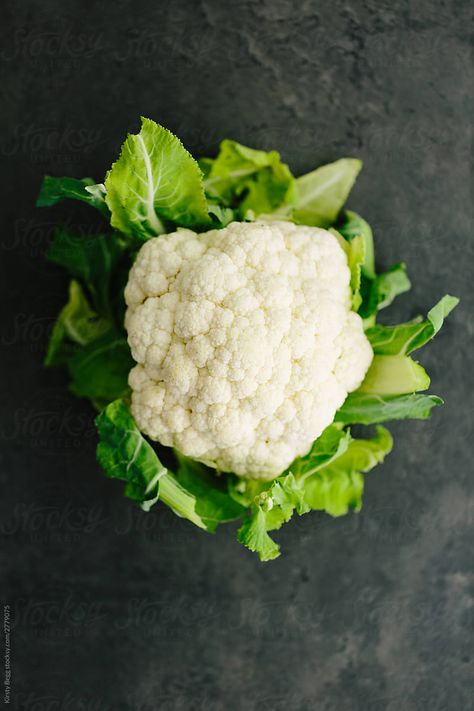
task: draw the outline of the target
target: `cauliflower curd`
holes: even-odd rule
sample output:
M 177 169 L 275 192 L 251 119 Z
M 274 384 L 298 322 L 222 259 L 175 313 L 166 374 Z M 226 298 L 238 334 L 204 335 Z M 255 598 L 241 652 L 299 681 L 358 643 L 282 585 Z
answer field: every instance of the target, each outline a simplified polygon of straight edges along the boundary
M 132 391 L 132 412 L 139 428 L 151 438 L 218 469 L 252 478 L 273 479 L 289 466 L 294 458 L 306 454 L 313 442 L 331 422 L 348 394 L 361 384 L 373 355 L 359 316 L 351 311 L 350 274 L 345 253 L 334 236 L 326 230 L 284 222 L 233 223 L 224 229 L 199 234 L 185 229 L 149 240 L 141 248 L 131 270 L 125 293 L 127 308 L 125 323 L 135 365 L 128 378 Z

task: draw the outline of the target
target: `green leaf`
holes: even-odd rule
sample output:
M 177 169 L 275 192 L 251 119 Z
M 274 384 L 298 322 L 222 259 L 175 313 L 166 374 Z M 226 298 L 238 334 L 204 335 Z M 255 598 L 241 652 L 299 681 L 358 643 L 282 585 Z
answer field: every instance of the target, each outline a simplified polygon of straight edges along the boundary
M 458 298 L 446 294 L 428 313 L 426 321 L 419 320 L 394 326 L 375 326 L 367 330 L 366 334 L 375 353 L 386 355 L 394 355 L 399 354 L 408 355 L 424 345 L 436 335 L 441 328 L 444 320 L 459 302 Z
M 292 517 L 294 511 L 302 515 L 312 510 L 323 510 L 334 516 L 344 515 L 350 508 L 360 510 L 363 487 L 362 472 L 366 472 L 382 461 L 392 447 L 392 439 L 389 432 L 382 427 L 378 427 L 374 438 L 353 440 L 347 432 L 343 432 L 340 426 L 332 425 L 314 443 L 310 455 L 301 459 L 302 466 L 291 466 L 291 472 L 265 484 L 265 489 L 255 496 L 251 504 L 251 512 L 238 532 L 238 540 L 260 556 L 260 560 L 271 560 L 279 555 L 279 547 L 267 533 L 278 529 Z
M 381 426 L 377 426 L 375 436 L 369 439 L 359 438 L 352 439 L 347 449 L 343 454 L 335 465 L 341 468 L 346 465 L 351 467 L 355 470 L 366 473 L 372 469 L 378 464 L 384 461 L 385 456 L 391 452 L 393 445 L 393 439 L 389 431 L 385 428 Z
M 250 506 L 255 516 L 260 508 L 263 512 L 267 532 L 278 529 L 292 517 L 295 507 L 300 516 L 310 510 L 305 498 L 305 482 L 307 478 L 341 455 L 347 448 L 350 439 L 350 433 L 343 431 L 341 425 L 333 424 L 326 428 L 320 436 L 313 444 L 308 454 L 295 460 L 286 473 L 272 481 L 237 480 L 231 481 L 231 495 L 235 496 L 240 503 L 246 506 Z M 263 514 L 258 514 L 261 519 Z
M 346 450 L 351 439 L 350 433 L 343 430 L 341 425 L 332 423 L 322 433 L 314 442 L 309 452 L 305 456 L 297 458 L 291 465 L 288 470 L 295 475 L 299 481 L 307 477 L 320 469 L 342 454 Z
M 352 310 L 357 312 L 362 302 L 362 298 L 360 293 L 361 285 L 361 273 L 365 258 L 365 244 L 362 235 L 358 235 L 352 238 L 351 241 L 347 241 L 337 230 L 330 228 L 330 232 L 335 235 L 338 240 L 340 245 L 345 251 L 351 276 L 350 282 L 350 286 L 352 294 Z
M 194 495 L 196 500 L 195 511 L 205 523 L 207 530 L 213 532 L 217 528 L 218 524 L 235 520 L 241 518 L 246 510 L 230 496 L 226 489 L 222 487 L 222 483 L 216 475 L 215 470 L 211 470 L 206 466 L 175 451 L 178 462 L 176 477 L 186 490 Z
M 293 197 L 293 177 L 285 164 L 277 163 L 278 171 L 274 166 L 272 171 L 268 170 L 260 171 L 256 174 L 253 180 L 247 184 L 245 196 L 239 206 L 239 213 L 243 219 L 254 219 L 260 215 L 267 213 L 273 213 L 282 205 L 291 204 Z
M 110 327 L 109 321 L 100 317 L 90 306 L 79 283 L 72 279 L 69 288 L 69 297 L 68 301 L 61 311 L 51 333 L 47 352 L 44 363 L 47 366 L 54 366 L 65 365 L 70 357 L 75 353 L 80 346 L 85 346 L 94 340 L 101 337 Z
M 351 279 L 350 284 L 352 292 L 352 310 L 357 311 L 362 301 L 362 298 L 360 294 L 361 282 L 361 272 L 365 257 L 365 246 L 363 237 L 361 236 L 354 237 L 349 244 L 348 264 L 351 272 Z
M 59 177 L 45 176 L 36 203 L 37 207 L 53 206 L 64 198 L 69 198 L 78 200 L 84 202 L 97 209 L 108 219 L 110 218 L 110 213 L 105 201 L 103 192 L 93 179 L 90 178 L 78 179 L 66 177 Z
M 245 479 L 231 473 L 227 474 L 227 489 L 230 496 L 242 506 L 246 508 L 250 507 L 254 502 L 255 504 L 256 497 L 259 497 L 267 491 L 271 486 L 271 481 L 267 481 L 252 479 Z
M 304 487 L 303 482 L 296 482 L 295 477 L 290 473 L 273 481 L 270 488 L 260 498 L 260 504 L 265 514 L 266 526 L 267 531 L 271 531 L 279 529 L 283 524 L 289 522 L 296 508 L 299 515 L 306 513 L 310 510 L 304 498 Z
M 346 201 L 350 191 L 362 167 L 362 161 L 351 158 L 343 158 L 332 163 L 321 167 L 296 179 L 296 193 L 295 208 L 293 212 L 293 218 L 299 223 L 312 226 L 327 227 L 333 224 Z
M 291 507 L 292 510 L 295 509 L 299 515 L 302 515 L 310 510 L 305 499 L 305 491 L 304 487 L 305 481 L 303 477 L 296 478 L 292 472 L 291 472 L 277 479 L 271 488 L 269 494 L 272 498 L 273 504 L 279 507 Z
M 72 380 L 70 384 L 70 389 L 77 397 L 86 397 L 95 402 L 106 403 L 118 398 L 126 396 L 129 392 L 128 381 L 128 374 L 134 363 L 126 339 L 113 331 L 109 331 L 99 338 L 89 343 L 79 350 L 68 360 L 67 364 Z
M 237 208 L 241 219 L 252 219 L 261 214 L 274 212 L 280 205 L 292 203 L 294 194 L 294 179 L 287 165 L 281 162 L 279 153 L 275 151 L 267 152 L 253 149 L 230 140 L 224 140 L 220 145 L 219 153 L 215 159 L 204 159 L 199 163 L 205 172 L 205 191 L 211 199 L 218 200 L 228 207 Z
M 205 180 L 208 177 L 210 173 L 215 159 L 208 157 L 202 157 L 197 159 L 198 164 L 201 171 Z
M 138 429 L 130 412 L 122 400 L 116 400 L 108 405 L 95 420 L 100 439 L 97 449 L 97 459 L 106 476 L 126 481 L 125 495 L 140 504 L 143 510 L 148 511 L 159 499 L 169 506 L 177 515 L 185 518 L 201 528 L 207 528 L 195 510 L 196 501 L 194 496 L 185 490 L 172 474 L 163 466 L 152 447 L 144 438 Z
M 65 268 L 74 277 L 81 279 L 91 294 L 94 307 L 98 313 L 114 321 L 116 315 L 112 307 L 111 284 L 114 272 L 119 262 L 127 249 L 127 244 L 123 237 L 117 233 L 102 234 L 90 236 L 75 235 L 64 229 L 58 229 L 55 233 L 53 240 L 46 253 L 46 259 Z M 117 326 L 122 327 L 121 319 Z
M 105 185 L 102 183 L 97 183 L 85 186 L 85 189 L 88 194 L 92 196 L 92 198 L 102 205 L 107 214 L 108 219 L 110 219 L 110 211 L 109 211 L 105 201 L 106 191 Z
M 96 408 L 100 408 L 111 401 L 128 393 L 128 374 L 133 363 L 123 329 L 123 315 L 125 306 L 119 276 L 122 257 L 128 248 L 123 237 L 117 233 L 88 237 L 76 236 L 64 230 L 58 230 L 47 253 L 48 259 L 64 267 L 86 285 L 94 306 L 90 306 L 88 298 L 77 281 L 71 281 L 69 301 L 61 312 L 52 333 L 45 364 L 67 366 L 72 379 L 70 390 L 79 397 L 88 397 Z
M 431 415 L 432 408 L 443 403 L 442 399 L 436 396 L 416 393 L 401 395 L 384 395 L 355 392 L 349 394 L 343 405 L 336 414 L 335 421 L 347 424 L 374 424 L 392 420 L 409 419 L 428 419 Z
M 257 552 L 261 561 L 268 561 L 277 558 L 280 554 L 279 547 L 271 538 L 267 533 L 265 512 L 258 505 L 252 515 L 247 518 L 237 532 L 238 541 L 244 545 L 253 552 Z
M 249 480 L 241 480 L 242 500 L 250 507 L 251 512 L 237 533 L 237 539 L 251 550 L 258 553 L 261 560 L 270 560 L 279 556 L 279 547 L 268 535 L 267 531 L 278 529 L 291 518 L 295 509 L 301 514 L 306 513 L 309 509 L 304 499 L 304 491 L 302 483 L 297 483 L 293 474 L 288 473 L 272 481 L 265 482 Z M 234 492 L 239 490 L 239 484 L 236 482 Z
M 360 510 L 362 502 L 364 483 L 362 472 L 367 472 L 381 462 L 387 454 L 391 451 L 393 442 L 390 433 L 384 427 L 377 427 L 376 434 L 372 439 L 352 439 L 343 453 L 324 466 L 322 469 L 305 480 L 305 499 L 309 507 L 314 510 L 323 510 L 333 516 L 345 515 L 349 509 Z
M 375 355 L 363 382 L 356 392 L 361 393 L 388 395 L 397 395 L 415 392 L 421 390 L 426 390 L 430 384 L 430 379 L 423 367 L 418 363 L 407 356 L 401 355 Z
M 168 471 L 161 463 L 152 448 L 144 439 L 135 424 L 133 418 L 122 400 L 116 400 L 107 406 L 97 417 L 95 421 L 100 437 L 100 441 L 97 447 L 97 459 L 106 476 L 121 479 L 127 482 L 125 495 L 137 502 L 144 505 L 147 510 L 158 500 L 160 478 Z
M 142 240 L 146 240 L 166 231 L 166 221 L 175 225 L 193 228 L 211 226 L 203 185 L 202 173 L 197 163 L 178 139 L 171 132 L 148 119 L 142 117 L 142 126 L 139 135 L 129 135 L 122 147 L 120 156 L 109 171 L 105 179 L 106 201 L 112 214 L 111 223 L 117 230 Z
M 359 313 L 362 318 L 367 318 L 378 311 L 390 305 L 397 296 L 408 291 L 412 287 L 406 272 L 406 266 L 403 262 L 394 265 L 388 270 L 372 280 L 362 277 L 361 286 L 362 304 L 359 309 Z
M 356 237 L 361 236 L 364 243 L 364 259 L 361 266 L 363 275 L 370 279 L 376 279 L 373 237 L 372 230 L 370 226 L 361 216 L 354 212 L 347 210 L 342 213 L 341 221 L 336 227 L 337 231 L 349 242 Z
M 361 473 L 357 471 L 339 469 L 335 465 L 333 469 L 323 469 L 307 481 L 305 487 L 305 496 L 311 509 L 324 511 L 334 517 L 347 514 L 350 508 L 358 512 L 361 508 L 364 485 L 364 479 Z
M 236 219 L 235 212 L 231 208 L 225 207 L 217 203 L 208 200 L 208 208 L 209 214 L 214 223 L 214 227 L 221 228 L 225 227 Z

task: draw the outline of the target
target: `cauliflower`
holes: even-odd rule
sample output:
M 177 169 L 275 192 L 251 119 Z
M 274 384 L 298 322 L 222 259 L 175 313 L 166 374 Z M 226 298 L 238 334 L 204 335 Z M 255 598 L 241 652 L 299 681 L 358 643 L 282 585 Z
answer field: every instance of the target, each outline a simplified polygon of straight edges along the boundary
M 89 240 L 78 239 L 66 230 L 57 230 L 46 257 L 71 273 L 69 297 L 52 330 L 45 364 L 68 366 L 71 391 L 102 410 L 95 420 L 99 435 L 97 458 L 106 476 L 126 481 L 124 493 L 147 512 L 158 500 L 199 528 L 212 532 L 222 523 L 241 520 L 236 538 L 265 561 L 279 556 L 279 546 L 268 534 L 293 515 L 321 509 L 336 517 L 361 507 L 363 475 L 383 460 L 392 448 L 392 436 L 380 423 L 400 419 L 427 419 L 442 398 L 422 392 L 429 384 L 428 374 L 410 355 L 433 338 L 460 299 L 446 294 L 423 319 L 391 326 L 377 324 L 377 312 L 411 287 L 403 262 L 382 273 L 376 273 L 372 229 L 362 216 L 343 207 L 362 164 L 355 158 L 341 158 L 295 179 L 276 151 L 265 152 L 225 139 L 216 157 L 197 162 L 170 131 L 143 117 L 140 133 L 129 135 L 103 183 L 46 176 L 36 204 L 48 206 L 70 196 L 99 209 L 114 229 Z M 115 292 L 126 261 L 132 266 L 137 240 L 142 246 L 128 276 L 125 323 L 134 362 L 122 330 L 123 304 Z M 175 458 L 166 467 L 144 435 L 175 448 Z M 378 425 L 371 438 L 353 438 L 350 425 Z M 200 461 L 220 471 L 218 480 Z M 364 332 L 358 312 L 371 327 Z M 252 214 L 259 222 L 238 222 Z M 320 229 L 337 223 L 339 231 Z
M 296 457 L 306 454 L 313 442 L 331 422 L 348 394 L 360 385 L 374 356 L 358 315 L 351 311 L 350 272 L 345 254 L 336 237 L 326 230 L 277 221 L 248 223 L 234 222 L 224 229 L 198 234 L 186 229 L 151 239 L 142 246 L 131 270 L 125 293 L 127 308 L 125 323 L 135 366 L 128 377 L 132 392 L 132 413 L 140 429 L 150 437 L 212 467 L 250 478 L 272 479 L 286 469 Z

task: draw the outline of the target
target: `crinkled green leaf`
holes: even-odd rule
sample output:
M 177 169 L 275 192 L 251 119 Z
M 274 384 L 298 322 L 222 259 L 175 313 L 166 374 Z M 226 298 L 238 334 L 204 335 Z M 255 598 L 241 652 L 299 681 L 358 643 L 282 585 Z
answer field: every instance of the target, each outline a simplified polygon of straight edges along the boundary
M 167 471 L 161 463 L 153 449 L 142 436 L 135 424 L 133 418 L 122 400 L 116 400 L 107 406 L 97 417 L 95 421 L 100 437 L 100 441 L 97 447 L 97 459 L 106 476 L 126 481 L 125 495 L 149 509 L 159 499 L 159 491 L 160 479 Z
M 47 365 L 62 365 L 67 367 L 72 378 L 70 390 L 79 397 L 88 397 L 96 408 L 100 408 L 109 402 L 128 393 L 128 373 L 133 364 L 123 328 L 124 305 L 122 290 L 125 275 L 121 274 L 121 260 L 128 248 L 123 237 L 117 233 L 84 237 L 74 235 L 64 230 L 58 230 L 47 253 L 48 259 L 64 267 L 85 285 L 93 303 L 93 308 L 79 283 L 75 279 L 71 282 L 69 302 L 61 312 L 52 333 L 46 360 Z
M 375 279 L 375 263 L 373 237 L 372 229 L 368 223 L 359 215 L 352 211 L 347 210 L 342 213 L 340 222 L 336 226 L 337 231 L 349 242 L 356 237 L 361 236 L 364 243 L 364 259 L 361 267 L 363 275 L 370 279 Z
M 146 118 L 142 118 L 142 126 L 139 135 L 129 135 L 122 147 L 120 156 L 109 171 L 105 179 L 106 201 L 112 214 L 111 223 L 117 230 L 145 241 L 166 231 L 166 223 L 186 227 L 197 228 L 210 227 L 212 223 L 208 213 L 201 170 L 196 162 L 177 137 L 165 128 Z
M 280 554 L 279 547 L 271 538 L 267 533 L 266 520 L 265 514 L 261 507 L 257 506 L 253 514 L 249 516 L 238 530 L 237 535 L 238 541 L 252 551 L 257 552 L 261 561 L 268 561 L 277 558 Z
M 245 507 L 249 507 L 255 502 L 256 498 L 265 493 L 271 487 L 271 482 L 262 480 L 241 478 L 233 474 L 227 474 L 227 488 L 231 497 L 240 504 Z
M 127 249 L 127 244 L 123 237 L 117 233 L 102 234 L 89 236 L 77 235 L 63 229 L 57 229 L 46 253 L 47 259 L 65 268 L 73 276 L 81 280 L 91 295 L 95 310 L 102 316 L 106 316 L 114 323 L 116 315 L 112 306 L 114 296 L 111 292 L 112 279 L 117 266 Z
M 365 249 L 363 237 L 360 235 L 353 238 L 349 243 L 348 258 L 348 263 L 351 273 L 351 279 L 350 283 L 352 294 L 352 310 L 357 311 L 362 301 L 362 298 L 360 294 L 361 282 L 361 272 L 365 257 Z
M 375 435 L 371 438 L 353 438 L 349 444 L 347 449 L 337 461 L 329 463 L 329 468 L 349 469 L 366 473 L 384 460 L 385 456 L 391 452 L 393 445 L 393 439 L 389 431 L 385 428 L 381 426 L 377 426 Z
M 209 176 L 211 170 L 215 159 L 208 157 L 202 157 L 197 159 L 198 165 L 201 170 L 204 180 Z
M 350 440 L 350 433 L 342 430 L 342 425 L 334 424 L 326 428 L 320 436 L 313 444 L 309 453 L 303 457 L 297 458 L 288 469 L 288 472 L 272 481 L 242 480 L 235 477 L 229 482 L 231 496 L 244 506 L 251 507 L 255 512 L 255 507 L 260 507 L 264 512 L 267 530 L 274 530 L 279 528 L 291 518 L 295 509 L 301 514 L 309 510 L 304 497 L 304 481 L 309 476 L 343 453 L 347 447 Z
M 363 236 L 359 235 L 355 236 L 349 241 L 342 237 L 341 233 L 336 230 L 331 228 L 330 230 L 337 238 L 346 255 L 351 277 L 350 280 L 350 286 L 352 294 L 352 309 L 357 312 L 362 302 L 362 298 L 360 293 L 361 285 L 361 273 L 365 258 L 365 245 Z
M 241 518 L 245 512 L 244 507 L 235 501 L 227 492 L 225 480 L 219 480 L 215 471 L 196 461 L 188 458 L 176 451 L 178 463 L 178 468 L 176 472 L 176 477 L 186 490 L 193 494 L 196 499 L 196 512 L 205 523 L 208 530 L 213 531 L 217 528 L 218 524 L 235 520 Z
M 437 396 L 425 394 L 413 393 L 402 395 L 383 395 L 354 392 L 349 394 L 343 405 L 336 414 L 335 421 L 347 424 L 374 424 L 392 420 L 409 419 L 428 419 L 431 415 L 431 411 L 435 406 L 443 404 L 443 400 Z
M 403 262 L 394 265 L 388 270 L 372 280 L 362 276 L 361 285 L 361 289 L 362 303 L 358 311 L 362 318 L 367 318 L 378 311 L 390 305 L 397 296 L 408 291 L 412 287 L 406 272 L 406 266 Z
M 85 346 L 94 340 L 101 337 L 110 327 L 108 320 L 100 317 L 90 306 L 78 281 L 72 280 L 69 287 L 69 297 L 68 301 L 61 311 L 51 333 L 47 352 L 44 363 L 48 366 L 54 366 L 65 365 L 70 357 L 77 351 L 78 347 Z
M 283 204 L 291 204 L 293 197 L 293 178 L 285 164 L 278 163 L 278 171 L 272 171 L 266 170 L 257 172 L 253 180 L 247 186 L 244 199 L 239 203 L 239 213 L 244 220 L 253 220 L 259 216 L 276 211 L 279 206 Z
M 277 479 L 274 483 L 269 492 L 269 496 L 271 496 L 273 504 L 280 507 L 290 506 L 295 509 L 301 515 L 308 512 L 309 508 L 305 500 L 304 478 L 300 477 L 296 478 L 292 472 L 291 472 Z
M 295 503 L 294 496 L 300 497 L 299 492 L 295 492 L 289 498 L 287 494 L 288 486 L 292 486 L 294 479 L 292 472 L 284 474 L 276 479 L 268 481 L 244 479 L 230 476 L 228 484 L 230 496 L 244 507 L 254 510 L 258 506 L 264 511 L 266 520 L 267 530 L 275 530 L 290 519 L 294 511 Z
M 102 183 L 96 183 L 91 185 L 90 184 L 85 186 L 85 189 L 88 194 L 92 196 L 92 198 L 102 205 L 107 212 L 107 216 L 110 220 L 110 211 L 109 211 L 105 201 L 106 191 L 105 185 Z
M 206 528 L 205 524 L 197 514 L 195 497 L 184 489 L 172 474 L 163 466 L 151 445 L 144 438 L 138 429 L 130 412 L 122 400 L 116 400 L 108 405 L 96 418 L 96 424 L 100 438 L 97 448 L 97 459 L 106 476 L 120 479 L 126 482 L 125 495 L 140 504 L 146 512 L 159 500 L 169 506 L 177 515 L 185 518 L 201 528 Z
M 304 491 L 301 484 L 297 484 L 292 473 L 288 473 L 272 481 L 265 481 L 243 480 L 239 482 L 234 482 L 234 494 L 238 492 L 239 487 L 242 491 L 240 500 L 242 504 L 250 507 L 250 514 L 244 521 L 237 533 L 237 539 L 251 550 L 258 553 L 261 560 L 265 561 L 278 557 L 279 553 L 279 547 L 266 532 L 278 529 L 292 517 L 295 507 L 300 514 L 307 512 L 308 508 L 304 500 Z
M 305 499 L 309 507 L 314 510 L 323 510 L 333 516 L 345 515 L 350 508 L 357 511 L 361 508 L 364 483 L 362 472 L 367 472 L 383 460 L 392 449 L 392 439 L 390 433 L 384 427 L 377 427 L 376 434 L 372 439 L 352 439 L 344 452 L 304 481 Z
M 305 495 L 311 510 L 321 510 L 335 517 L 347 514 L 350 509 L 357 511 L 361 508 L 364 485 L 363 475 L 358 471 L 339 469 L 335 466 L 332 470 L 323 469 L 317 474 L 309 478 L 305 486 Z
M 346 201 L 350 191 L 362 167 L 362 163 L 359 159 L 343 158 L 327 165 L 322 166 L 307 174 L 296 179 L 296 191 L 295 206 L 293 212 L 293 217 L 296 222 L 307 225 L 326 228 L 333 224 Z
M 383 395 L 399 395 L 428 389 L 430 383 L 430 379 L 423 367 L 408 356 L 400 355 L 375 355 L 363 382 L 356 392 Z
M 38 207 L 52 206 L 63 199 L 68 198 L 75 199 L 84 202 L 97 209 L 108 219 L 110 218 L 110 213 L 104 199 L 104 194 L 97 185 L 94 180 L 90 178 L 78 179 L 66 177 L 59 177 L 45 176 L 36 203 Z
M 215 227 L 220 228 L 224 228 L 229 224 L 236 219 L 235 211 L 230 208 L 225 207 L 216 202 L 208 201 L 208 208 L 209 214 L 213 222 Z
M 292 203 L 294 194 L 294 179 L 287 165 L 281 162 L 279 153 L 275 151 L 267 152 L 253 149 L 230 140 L 224 140 L 215 159 L 204 159 L 199 163 L 205 172 L 205 191 L 210 198 L 221 201 L 224 205 L 235 209 L 241 219 L 253 219 L 257 216 L 266 213 L 271 213 L 280 206 Z
M 442 326 L 444 320 L 459 302 L 458 298 L 446 294 L 428 313 L 426 321 L 420 320 L 393 326 L 374 326 L 365 332 L 375 353 L 379 354 L 390 355 L 402 354 L 407 355 L 411 353 L 424 345 L 436 335 Z
M 291 465 L 289 469 L 299 480 L 303 479 L 320 469 L 334 459 L 338 457 L 346 450 L 351 439 L 350 433 L 342 429 L 342 425 L 338 424 L 330 424 L 314 442 L 309 452 L 304 456 L 297 458 Z
M 94 403 L 106 403 L 125 396 L 129 393 L 128 380 L 128 374 L 134 363 L 127 340 L 113 331 L 109 331 L 99 338 L 89 343 L 75 353 L 67 362 L 68 369 L 71 377 L 70 389 L 77 397 L 87 397 Z
M 273 505 L 270 510 L 263 508 L 265 516 L 266 526 L 267 531 L 272 531 L 280 529 L 282 525 L 288 522 L 292 517 L 295 509 L 295 505 L 289 501 L 282 500 L 278 505 Z M 275 482 L 273 491 L 278 494 L 280 487 L 278 483 Z
M 383 460 L 392 447 L 392 439 L 389 432 L 382 427 L 378 427 L 375 436 L 370 439 L 351 439 L 349 433 L 344 433 L 337 425 L 333 425 L 325 431 L 316 467 L 295 466 L 291 468 L 299 472 L 295 475 L 291 472 L 266 483 L 264 491 L 256 495 L 251 506 L 251 512 L 238 532 L 238 540 L 251 550 L 257 552 L 262 560 L 271 560 L 279 555 L 279 546 L 268 536 L 268 531 L 279 529 L 283 524 L 289 521 L 295 510 L 300 516 L 312 510 L 323 510 L 334 516 L 346 514 L 350 508 L 356 510 L 360 509 L 364 483 L 362 473 L 368 471 Z M 318 439 L 311 448 L 315 453 Z M 336 434 L 342 435 L 343 439 Z

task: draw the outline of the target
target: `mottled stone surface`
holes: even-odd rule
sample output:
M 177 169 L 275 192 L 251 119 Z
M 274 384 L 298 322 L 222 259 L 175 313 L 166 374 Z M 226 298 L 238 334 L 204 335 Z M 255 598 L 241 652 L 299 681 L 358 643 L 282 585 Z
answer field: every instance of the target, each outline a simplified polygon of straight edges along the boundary
M 114 711 L 184 710 L 461 711 L 472 707 L 472 450 L 473 330 L 470 132 L 472 62 L 469 50 L 470 3 L 465 0 L 260 1 L 176 0 L 168 3 L 143 0 L 91 3 L 75 0 L 6 1 L 2 7 L 0 154 L 2 197 L 0 280 L 2 287 L 1 508 L 3 541 L 1 579 L 12 608 L 12 709 Z M 170 126 L 194 153 L 213 152 L 222 137 L 232 137 L 258 147 L 279 148 L 296 173 L 343 155 L 360 155 L 366 165 L 349 203 L 374 225 L 380 267 L 404 259 L 415 286 L 390 311 L 394 321 L 427 309 L 447 290 L 464 298 L 439 337 L 420 357 L 432 376 L 432 389 L 447 400 L 430 422 L 400 423 L 390 427 L 397 440 L 392 456 L 368 478 L 363 512 L 336 520 L 318 514 L 306 516 L 282 530 L 283 557 L 265 565 L 235 543 L 232 526 L 208 537 L 159 507 L 145 517 L 122 498 L 121 487 L 101 477 L 94 459 L 95 436 L 88 406 L 68 395 L 63 374 L 42 369 L 41 361 L 52 320 L 65 298 L 66 280 L 60 270 L 41 261 L 54 219 L 73 217 L 85 230 L 93 229 L 87 209 L 71 205 L 40 213 L 33 205 L 43 173 L 103 176 L 127 130 L 136 129 L 140 113 Z

